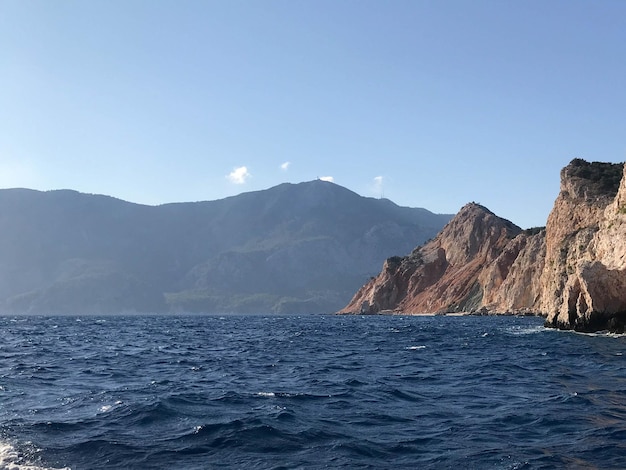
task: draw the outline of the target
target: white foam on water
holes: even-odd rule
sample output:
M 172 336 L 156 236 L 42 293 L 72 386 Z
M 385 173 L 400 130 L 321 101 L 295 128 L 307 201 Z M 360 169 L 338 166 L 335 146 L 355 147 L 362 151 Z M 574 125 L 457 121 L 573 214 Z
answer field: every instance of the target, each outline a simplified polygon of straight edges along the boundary
M 124 403 L 120 400 L 118 400 L 113 405 L 107 404 L 109 405 L 103 405 L 97 410 L 101 413 L 105 413 L 109 411 L 115 407 Z
M 525 335 L 541 333 L 548 330 L 542 325 L 538 326 L 528 327 L 513 327 L 508 329 L 508 333 L 515 335 Z
M 558 330 L 568 333 L 585 336 L 594 337 L 618 338 L 626 338 L 626 333 L 613 333 L 606 331 L 590 332 L 590 333 L 571 330 Z
M 257 394 L 258 396 L 267 397 L 274 397 L 277 395 L 273 392 L 258 392 Z
M 0 441 L 0 469 L 5 470 L 71 470 L 69 467 L 57 468 L 41 466 L 32 462 L 29 462 L 27 458 L 20 454 L 14 446 L 5 441 Z
M 422 345 L 418 346 L 410 346 L 404 349 L 411 350 L 418 350 L 425 349 L 426 347 L 425 345 Z

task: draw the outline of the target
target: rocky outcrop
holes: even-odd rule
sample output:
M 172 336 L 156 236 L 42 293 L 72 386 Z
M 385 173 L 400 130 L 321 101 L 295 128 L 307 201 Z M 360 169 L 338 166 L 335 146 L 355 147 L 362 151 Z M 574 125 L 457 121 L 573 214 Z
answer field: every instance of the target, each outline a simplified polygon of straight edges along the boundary
M 561 171 L 561 189 L 547 223 L 546 265 L 542 275 L 543 294 L 540 307 L 547 315 L 547 325 L 582 331 L 595 331 L 601 329 L 624 331 L 623 313 L 626 309 L 626 218 L 624 209 L 626 202 L 626 183 L 623 177 L 624 166 L 620 164 L 600 163 L 590 163 L 577 159 Z
M 585 331 L 609 330 L 623 333 L 626 322 L 626 181 L 623 164 L 601 163 L 575 159 L 561 171 L 561 188 L 545 228 L 524 231 L 476 204 L 467 204 L 435 239 L 404 257 L 393 257 L 385 262 L 382 272 L 359 290 L 351 302 L 339 313 L 369 313 L 394 312 L 411 314 L 453 312 L 520 313 L 544 315 L 548 326 Z
M 542 229 L 531 231 L 525 231 L 512 240 L 497 261 L 486 267 L 479 280 L 484 287 L 485 294 L 482 308 L 490 312 L 502 312 L 538 314 L 542 291 L 540 279 L 545 263 L 546 231 Z
M 394 257 L 387 259 L 381 273 L 361 288 L 352 301 L 342 312 L 378 313 L 384 311 L 395 311 L 409 313 L 424 313 L 474 311 L 482 306 L 485 290 L 479 279 L 486 266 L 494 265 L 506 278 L 506 273 L 517 254 L 507 257 L 505 251 L 515 237 L 521 233 L 521 229 L 510 222 L 496 216 L 487 209 L 474 202 L 463 207 L 457 215 L 435 239 L 420 247 L 404 258 Z M 494 274 L 493 282 L 498 283 Z

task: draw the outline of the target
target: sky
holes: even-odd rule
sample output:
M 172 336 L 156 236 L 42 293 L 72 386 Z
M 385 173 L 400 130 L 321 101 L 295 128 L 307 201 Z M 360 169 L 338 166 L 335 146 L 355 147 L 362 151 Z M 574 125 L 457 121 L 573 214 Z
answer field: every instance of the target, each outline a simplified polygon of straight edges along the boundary
M 438 213 L 456 213 L 466 202 L 477 202 L 524 228 L 544 225 L 559 190 L 559 172 L 572 158 L 616 162 L 626 161 L 626 2 L 621 0 L 433 0 L 171 0 L 0 0 L 0 188 L 71 189 L 147 204 L 218 199 L 245 192 L 320 178 L 337 183 L 364 196 L 385 197 L 403 206 L 422 207 Z

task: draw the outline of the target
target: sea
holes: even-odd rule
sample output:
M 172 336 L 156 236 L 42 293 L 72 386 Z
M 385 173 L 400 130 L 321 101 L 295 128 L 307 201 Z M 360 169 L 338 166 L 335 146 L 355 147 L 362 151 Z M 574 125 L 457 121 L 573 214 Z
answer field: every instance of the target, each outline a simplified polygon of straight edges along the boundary
M 626 464 L 626 337 L 607 334 L 586 335 L 543 328 L 541 318 L 502 316 L 302 316 L 220 315 L 134 316 L 0 316 L 0 470 L 211 469 L 624 469 Z

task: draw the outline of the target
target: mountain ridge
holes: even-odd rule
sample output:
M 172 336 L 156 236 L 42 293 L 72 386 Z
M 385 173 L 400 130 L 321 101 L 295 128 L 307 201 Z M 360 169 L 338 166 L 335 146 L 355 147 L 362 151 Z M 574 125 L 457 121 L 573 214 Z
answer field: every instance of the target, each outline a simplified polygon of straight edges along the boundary
M 422 209 L 404 208 L 389 202 L 364 197 L 333 183 L 314 181 L 296 184 L 287 183 L 265 190 L 250 192 L 215 201 L 179 202 L 154 206 L 132 203 L 109 196 L 79 193 L 73 190 L 36 191 L 23 188 L 0 190 L 0 311 L 7 313 L 90 313 L 195 311 L 211 313 L 246 312 L 270 313 L 284 310 L 289 305 L 307 312 L 330 312 L 339 308 L 365 277 L 376 271 L 375 265 L 391 253 L 394 245 L 410 246 L 435 234 L 451 216 L 433 214 Z M 296 260 L 306 263 L 297 267 Z

